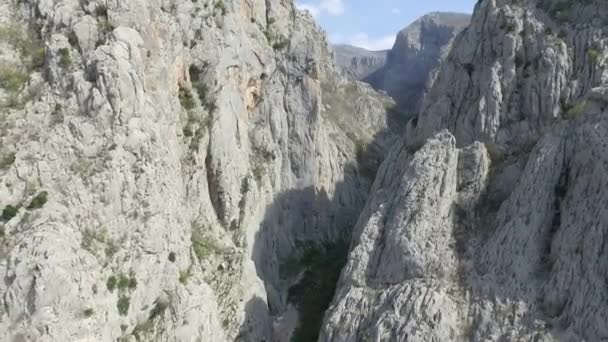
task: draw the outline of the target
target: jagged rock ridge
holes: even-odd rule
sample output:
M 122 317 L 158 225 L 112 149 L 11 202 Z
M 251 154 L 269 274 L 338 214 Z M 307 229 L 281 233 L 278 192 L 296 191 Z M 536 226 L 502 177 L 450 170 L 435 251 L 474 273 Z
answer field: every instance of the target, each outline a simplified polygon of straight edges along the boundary
M 469 23 L 470 15 L 450 12 L 433 12 L 418 19 L 398 33 L 394 45 L 387 54 L 386 63 L 382 68 L 365 77 L 364 81 L 372 85 L 375 89 L 384 91 L 394 98 L 401 110 L 410 115 L 414 114 L 418 111 L 421 99 L 433 81 L 433 72 L 445 58 L 450 50 L 453 40 Z
M 410 121 L 404 139 L 394 147 L 380 169 L 368 201 L 356 227 L 348 259 L 333 302 L 326 315 L 320 341 L 392 340 L 399 341 L 598 341 L 608 338 L 604 322 L 608 314 L 605 261 L 604 240 L 606 221 L 608 151 L 606 143 L 608 104 L 608 66 L 605 58 L 608 47 L 605 18 L 608 8 L 605 2 L 521 1 L 485 0 L 477 3 L 470 27 L 458 36 L 417 116 Z
M 289 291 L 299 280 L 283 275 L 279 267 L 293 255 L 303 254 L 301 245 L 325 246 L 347 238 L 365 201 L 376 168 L 400 126 L 385 112 L 395 104 L 363 84 L 346 82 L 337 74 L 325 37 L 311 17 L 296 10 L 291 1 L 119 1 L 113 2 L 62 0 L 56 3 L 30 0 L 20 2 L 0 1 L 0 118 L 0 244 L 0 308 L 0 341 L 138 340 L 179 341 L 286 341 L 302 322 Z M 296 271 L 305 272 L 308 267 L 297 264 Z

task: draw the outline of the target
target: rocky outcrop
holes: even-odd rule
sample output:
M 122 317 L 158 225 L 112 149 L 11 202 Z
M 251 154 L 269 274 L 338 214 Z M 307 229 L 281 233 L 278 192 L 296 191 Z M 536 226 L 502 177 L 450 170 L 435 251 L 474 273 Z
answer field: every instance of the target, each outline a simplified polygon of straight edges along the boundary
M 470 15 L 466 14 L 443 12 L 434 12 L 420 18 L 398 33 L 396 40 L 392 48 L 388 53 L 385 65 L 377 71 L 365 77 L 364 81 L 370 84 L 376 89 L 385 91 L 394 98 L 401 110 L 409 115 L 417 113 L 421 99 L 432 82 L 433 72 L 447 56 L 454 39 L 469 23 Z
M 279 267 L 305 243 L 324 245 L 348 237 L 366 198 L 375 169 L 399 128 L 385 112 L 393 103 L 363 84 L 346 82 L 336 73 L 325 37 L 311 17 L 296 10 L 291 1 L 132 1 L 96 2 L 27 0 L 17 3 L 0 0 L 1 45 L 0 68 L 1 135 L 0 152 L 0 273 L 0 341 L 136 340 L 185 341 L 271 341 L 275 335 L 287 340 L 301 320 L 289 309 L 295 305 L 288 291 L 298 280 L 286 280 Z M 365 154 L 375 158 L 371 166 L 360 162 Z
M 402 341 L 597 341 L 608 338 L 604 322 L 607 315 L 603 238 L 608 221 L 606 183 L 608 111 L 606 54 L 608 43 L 604 20 L 608 7 L 602 1 L 572 2 L 487 0 L 477 3 L 470 27 L 459 35 L 418 115 L 409 122 L 405 137 L 393 148 L 380 169 L 369 199 L 356 226 L 346 266 L 342 273 L 335 298 L 325 317 L 321 341 L 397 340 Z
M 342 75 L 352 80 L 363 80 L 381 68 L 385 65 L 388 51 L 372 51 L 349 45 L 339 44 L 331 46 L 335 53 L 335 61 Z

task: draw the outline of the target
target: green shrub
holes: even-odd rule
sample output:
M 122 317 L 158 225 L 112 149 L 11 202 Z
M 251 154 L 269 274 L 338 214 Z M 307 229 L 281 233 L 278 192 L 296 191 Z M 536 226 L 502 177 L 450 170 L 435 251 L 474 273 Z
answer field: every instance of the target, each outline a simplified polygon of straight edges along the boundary
M 78 38 L 75 32 L 74 31 L 70 31 L 68 34 L 68 43 L 73 47 L 76 49 L 80 48 L 79 47 L 79 43 Z
M 13 152 L 8 152 L 10 153 L 6 154 L 1 158 L 0 159 L 0 169 L 7 169 L 11 166 L 12 166 L 16 159 L 16 154 Z
M 136 341 L 147 341 L 150 339 L 146 339 L 146 336 L 152 332 L 154 328 L 154 322 L 150 320 L 146 320 L 146 321 L 137 325 L 136 325 L 131 334 L 135 337 Z
M 289 42 L 288 40 L 282 37 L 278 40 L 279 41 L 274 42 L 272 46 L 274 50 L 276 50 L 277 51 L 282 50 L 288 46 Z
M 98 4 L 95 9 L 95 14 L 97 17 L 106 18 L 108 17 L 108 13 L 107 6 L 106 6 L 103 4 Z
M 31 56 L 30 61 L 30 67 L 34 69 L 40 69 L 44 66 L 46 58 L 46 51 L 44 47 L 39 47 L 37 48 L 32 50 L 30 56 Z
M 156 299 L 155 305 L 151 311 L 150 310 L 149 320 L 153 320 L 157 317 L 163 316 L 165 311 L 169 306 L 169 302 L 160 299 Z
M 129 277 L 128 275 L 122 274 L 122 273 L 118 275 L 117 280 L 117 288 L 120 290 L 124 290 L 128 289 L 132 290 L 136 288 L 137 286 L 137 281 L 132 272 Z
M 8 205 L 3 209 L 1 219 L 4 221 L 8 221 L 14 217 L 15 217 L 19 209 L 18 205 L 17 207 L 10 205 Z
M 223 1 L 224 0 L 219 0 L 214 3 L 214 10 L 219 10 L 223 16 L 227 14 L 227 9 Z
M 245 176 L 242 180 L 240 190 L 241 195 L 245 196 L 244 195 L 250 190 L 249 182 L 249 179 L 246 177 Z
M 82 232 L 82 236 L 81 247 L 82 248 L 94 254 L 94 249 L 96 242 L 96 241 L 103 242 L 101 241 L 103 237 L 103 236 L 93 229 L 89 229 L 87 228 Z
M 111 275 L 108 279 L 106 283 L 107 289 L 111 292 L 113 292 L 117 285 L 117 278 L 113 275 Z
M 58 50 L 59 60 L 59 64 L 62 68 L 67 69 L 72 66 L 72 62 L 69 48 L 61 48 Z
M 597 63 L 600 59 L 602 57 L 602 53 L 599 49 L 592 47 L 587 50 L 587 54 L 589 58 L 592 63 Z
M 262 182 L 265 171 L 265 169 L 262 163 L 255 163 L 252 169 L 252 171 L 254 178 L 258 184 Z
M 214 101 L 210 100 L 208 97 L 209 93 L 208 88 L 203 82 L 202 79 L 201 81 L 193 82 L 193 87 L 196 91 L 199 97 L 199 99 L 203 105 L 209 112 L 209 113 L 213 113 L 217 108 L 217 107 Z
M 130 303 L 130 299 L 128 296 L 122 295 L 118 298 L 117 304 L 117 308 L 121 316 L 125 316 L 128 314 Z
M 30 70 L 37 70 L 41 69 L 44 65 L 46 57 L 46 51 L 44 46 L 42 42 L 36 41 L 29 41 L 21 46 L 21 53 L 27 60 L 27 64 Z
M 179 92 L 179 97 L 180 103 L 184 109 L 189 110 L 193 109 L 195 107 L 195 103 L 190 91 L 180 87 Z
M 571 120 L 578 118 L 579 116 L 583 114 L 586 107 L 586 103 L 585 101 L 581 101 L 570 107 L 565 108 L 565 111 L 564 118 Z
M 0 26 L 0 40 L 8 43 L 18 50 L 29 69 L 39 69 L 44 64 L 45 56 L 45 51 L 44 44 L 38 36 L 38 32 L 32 31 L 27 34 L 23 34 L 16 26 Z
M 116 252 L 118 251 L 119 247 L 115 240 L 111 239 L 108 239 L 106 243 L 108 244 L 104 250 L 104 251 L 107 257 L 109 258 L 113 257 Z
M 265 147 L 257 146 L 253 146 L 253 151 L 256 156 L 257 157 L 268 163 L 276 159 L 276 156 L 274 152 L 270 150 Z
M 148 341 L 153 340 L 145 337 L 153 331 L 154 327 L 154 320 L 158 317 L 164 316 L 165 311 L 168 307 L 170 303 L 161 299 L 157 299 L 153 308 L 150 312 L 149 317 L 146 321 L 137 325 L 132 332 L 132 335 L 135 337 L 136 341 Z
M 122 274 L 119 274 L 117 279 L 118 279 L 117 283 L 117 287 L 119 290 L 123 290 L 128 288 L 130 280 L 129 279 L 126 275 Z
M 180 271 L 179 275 L 179 279 L 178 277 L 180 283 L 186 285 L 191 275 L 191 265 L 189 268 L 184 271 Z
M 48 194 L 46 191 L 42 191 L 35 197 L 32 200 L 27 208 L 29 210 L 33 210 L 41 208 L 47 202 Z
M 103 18 L 99 20 L 101 36 L 102 36 L 96 44 L 96 46 L 101 45 L 103 45 L 107 39 L 108 36 L 113 32 L 115 28 L 110 22 L 107 18 Z
M 96 42 L 95 47 L 101 46 L 105 44 L 110 34 L 114 29 L 114 26 L 110 22 L 108 16 L 108 11 L 107 6 L 103 4 L 99 4 L 95 9 L 94 13 L 97 19 L 99 26 L 99 36 Z
M 88 318 L 92 316 L 94 314 L 94 310 L 92 308 L 88 308 L 83 311 L 84 316 Z
M 209 238 L 202 235 L 197 229 L 193 229 L 191 237 L 192 247 L 197 258 L 201 260 L 219 251 L 219 248 Z
M 191 65 L 189 68 L 189 73 L 190 79 L 192 83 L 192 89 L 196 92 L 201 103 L 208 111 L 211 115 L 216 109 L 216 103 L 209 98 L 209 90 L 207 86 L 204 82 L 200 77 L 202 72 L 200 68 L 195 65 Z M 198 36 L 202 37 L 202 31 L 198 29 L 195 34 Z
M 183 130 L 183 133 L 185 137 L 190 137 L 194 136 L 194 133 L 191 127 L 190 126 L 186 126 Z
M 4 88 L 7 92 L 15 94 L 19 92 L 24 86 L 28 80 L 28 75 L 22 71 L 15 67 L 7 66 L 0 66 L 0 87 Z
M 21 40 L 21 36 L 19 31 L 17 27 L 15 26 L 7 25 L 9 26 L 0 26 L 0 41 L 4 41 L 14 46 L 18 45 Z
M 175 252 L 170 252 L 168 258 L 169 261 L 171 262 L 175 262 L 176 260 L 176 256 Z

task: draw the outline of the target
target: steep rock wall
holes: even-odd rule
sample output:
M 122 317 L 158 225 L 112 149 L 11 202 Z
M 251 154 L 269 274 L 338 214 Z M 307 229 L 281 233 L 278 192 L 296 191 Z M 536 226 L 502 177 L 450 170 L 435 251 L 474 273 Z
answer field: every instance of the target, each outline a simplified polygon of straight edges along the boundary
M 357 162 L 357 147 L 375 146 L 379 160 L 393 137 L 385 109 L 393 104 L 362 85 L 345 83 L 335 72 L 325 37 L 310 16 L 297 12 L 291 2 L 275 1 L 128 1 L 92 2 L 34 0 L 17 3 L 2 1 L 2 100 L 0 195 L 2 212 L 0 262 L 4 281 L 0 284 L 0 340 L 90 340 L 143 339 L 180 341 L 271 340 L 276 331 L 272 316 L 280 316 L 287 305 L 287 288 L 278 275 L 279 263 L 294 251 L 297 240 L 330 241 L 349 234 L 371 182 Z M 352 112 L 328 107 L 322 84 L 352 92 Z M 364 118 L 359 125 L 339 125 L 346 113 Z
M 485 0 L 477 4 L 471 26 L 459 36 L 418 116 L 410 121 L 404 139 L 394 147 L 380 169 L 365 208 L 357 224 L 348 259 L 333 302 L 325 317 L 321 341 L 397 340 L 402 341 L 492 341 L 510 340 L 561 341 L 601 340 L 607 337 L 603 322 L 606 317 L 606 298 L 603 244 L 606 224 L 606 117 L 608 106 L 605 56 L 607 48 L 604 15 L 608 9 L 604 2 L 513 1 Z

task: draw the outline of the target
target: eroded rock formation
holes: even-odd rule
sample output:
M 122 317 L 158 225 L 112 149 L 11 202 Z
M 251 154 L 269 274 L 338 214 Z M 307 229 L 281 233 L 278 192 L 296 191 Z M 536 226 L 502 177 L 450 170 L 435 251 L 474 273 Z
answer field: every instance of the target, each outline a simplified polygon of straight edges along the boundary
M 608 219 L 606 215 L 608 152 L 606 148 L 608 67 L 605 59 L 608 43 L 604 18 L 608 10 L 605 1 L 518 1 L 485 0 L 477 3 L 471 26 L 456 38 L 454 45 L 418 115 L 410 121 L 405 137 L 394 147 L 380 169 L 368 201 L 356 227 L 348 259 L 333 303 L 326 315 L 321 341 L 389 340 L 394 341 L 597 341 L 608 338 L 604 323 L 608 309 L 603 247 Z
M 309 15 L 297 11 L 291 1 L 73 1 L 27 1 L 17 2 L 1 1 L 0 17 L 2 41 L 0 80 L 1 122 L 0 233 L 0 341 L 141 340 L 178 341 L 270 341 L 279 334 L 291 335 L 301 319 L 295 316 L 295 324 L 283 324 L 291 300 L 287 292 L 296 280 L 283 277 L 278 268 L 291 256 L 303 253 L 298 247 L 308 243 L 319 247 L 347 238 L 366 199 L 376 169 L 399 127 L 386 112 L 395 104 L 362 84 L 345 82 L 335 70 L 325 37 Z

